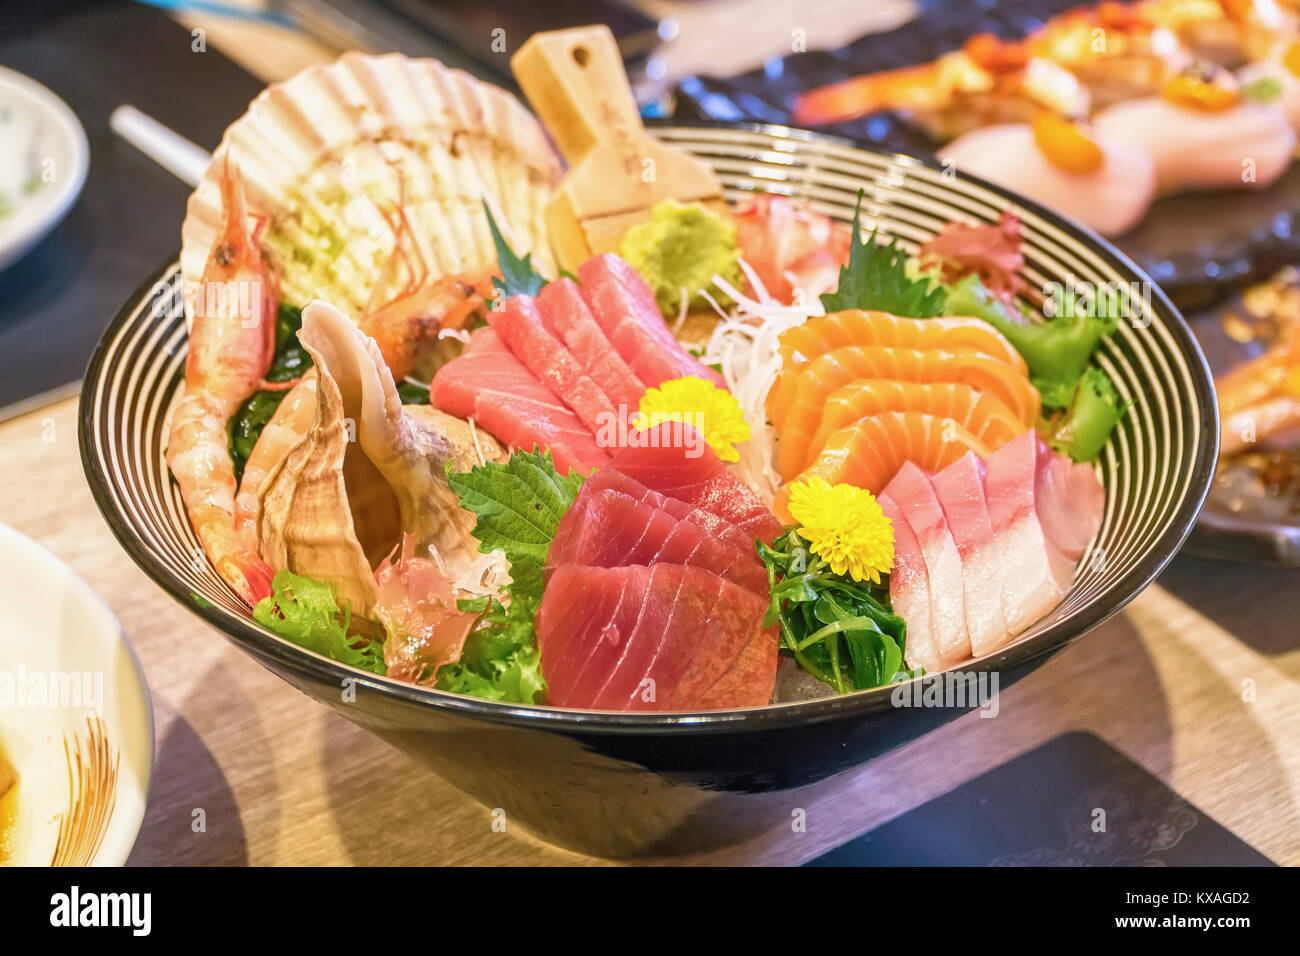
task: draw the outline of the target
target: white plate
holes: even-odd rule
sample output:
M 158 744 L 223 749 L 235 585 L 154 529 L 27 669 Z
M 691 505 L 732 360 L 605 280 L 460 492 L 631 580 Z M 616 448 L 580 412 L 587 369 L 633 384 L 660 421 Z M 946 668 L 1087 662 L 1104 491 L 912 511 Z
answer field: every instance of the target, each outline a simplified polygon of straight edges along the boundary
M 82 189 L 88 168 L 89 151 L 85 132 L 72 110 L 46 87 L 19 73 L 0 66 L 0 271 L 18 259 L 62 219 Z
M 0 842 L 0 862 L 21 865 L 122 865 L 130 854 L 143 819 L 153 756 L 152 708 L 142 672 L 129 643 L 111 612 L 85 583 L 49 552 L 10 528 L 0 524 L 0 744 L 17 773 L 18 783 L 1 804 L 12 818 Z

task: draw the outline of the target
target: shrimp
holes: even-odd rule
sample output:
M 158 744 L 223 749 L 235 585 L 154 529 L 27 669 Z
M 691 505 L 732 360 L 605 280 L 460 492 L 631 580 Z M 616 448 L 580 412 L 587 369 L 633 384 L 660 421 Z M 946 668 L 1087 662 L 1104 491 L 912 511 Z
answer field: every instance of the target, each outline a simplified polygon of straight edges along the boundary
M 440 344 L 442 331 L 461 329 L 474 317 L 484 318 L 488 300 L 492 294 L 491 271 L 468 277 L 446 276 L 431 279 L 428 262 L 413 235 L 403 207 L 399 204 L 384 214 L 395 240 L 394 248 L 358 324 L 362 331 L 375 340 L 396 381 L 401 381 L 422 365 Z M 380 296 L 395 284 L 404 270 L 408 280 L 389 298 L 385 300 Z
M 251 606 L 271 593 L 271 570 L 258 553 L 256 533 L 235 523 L 235 468 L 229 450 L 228 423 L 243 401 L 266 384 L 264 378 L 273 357 L 278 286 L 256 243 L 261 224 L 249 233 L 242 186 L 227 157 L 220 182 L 225 220 L 221 236 L 214 245 L 202 275 L 190 334 L 183 395 L 173 414 L 166 461 L 176 480 L 188 514 L 210 561 L 223 579 Z
M 1231 370 L 1216 381 L 1221 417 L 1221 454 L 1229 454 L 1276 437 L 1292 435 L 1300 425 L 1300 322 L 1288 330 L 1280 342 L 1258 357 Z

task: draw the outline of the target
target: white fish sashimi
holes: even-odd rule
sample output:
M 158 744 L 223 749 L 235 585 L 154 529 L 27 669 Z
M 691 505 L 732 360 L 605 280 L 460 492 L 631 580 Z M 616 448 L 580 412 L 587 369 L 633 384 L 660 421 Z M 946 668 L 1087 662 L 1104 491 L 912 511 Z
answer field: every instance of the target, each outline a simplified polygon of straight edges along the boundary
M 924 668 L 927 672 L 942 669 L 943 664 L 936 645 L 932 623 L 928 575 L 919 543 L 896 503 L 883 491 L 877 498 L 883 512 L 893 525 L 895 540 L 895 564 L 890 576 L 890 599 L 894 612 L 903 618 L 907 624 L 904 654 L 908 668 Z
M 1289 167 L 1297 139 L 1281 107 L 1272 103 L 1244 102 L 1223 111 L 1209 112 L 1183 107 L 1162 98 L 1152 97 L 1117 104 L 1100 112 L 1093 121 L 1099 135 L 1146 150 L 1154 158 L 1157 186 L 1162 192 L 1191 188 L 1264 188 L 1276 180 Z
M 954 164 L 958 171 L 975 175 L 1022 194 L 1079 221 L 1105 235 L 1119 235 L 1129 230 L 1144 217 L 1156 190 L 1155 165 L 1148 151 L 1121 138 L 1099 136 L 1096 140 L 1105 158 L 1097 171 L 1085 174 L 1068 172 L 1053 164 L 1037 145 L 1030 125 L 1009 124 L 982 128 L 960 137 L 941 150 L 941 159 Z
M 1031 429 L 1005 445 L 988 458 L 985 487 L 993 533 L 995 537 L 1004 610 L 1009 635 L 1017 635 L 1039 620 L 1062 600 L 1072 584 L 1074 565 L 1046 536 L 1040 521 L 1037 491 L 1040 453 L 1051 454 Z
M 896 505 L 917 540 L 927 573 L 930 610 L 935 648 L 941 662 L 946 665 L 970 658 L 972 649 L 966 622 L 962 562 L 945 515 L 926 473 L 914 463 L 906 462 L 884 491 Z
M 1010 638 L 1002 602 L 993 531 L 984 486 L 985 464 L 973 453 L 968 453 L 956 462 L 932 476 L 931 483 L 945 514 L 961 559 L 967 626 L 973 655 L 979 657 L 992 652 L 1005 644 Z

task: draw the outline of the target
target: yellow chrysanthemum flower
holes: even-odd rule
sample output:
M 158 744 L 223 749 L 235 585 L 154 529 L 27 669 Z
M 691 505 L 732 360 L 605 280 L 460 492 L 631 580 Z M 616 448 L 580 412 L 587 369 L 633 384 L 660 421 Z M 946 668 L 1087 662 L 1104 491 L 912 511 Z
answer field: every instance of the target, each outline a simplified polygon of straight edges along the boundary
M 663 382 L 659 387 L 647 389 L 640 402 L 638 415 L 633 423 L 637 429 L 645 430 L 665 422 L 685 423 L 694 426 L 721 460 L 734 462 L 740 459 L 734 444 L 750 439 L 751 432 L 738 402 L 728 391 L 718 388 L 715 383 L 695 376 L 688 376 Z
M 890 572 L 894 563 L 894 533 L 892 524 L 871 491 L 846 484 L 829 485 L 824 478 L 814 477 L 805 481 L 797 481 L 790 486 L 789 512 L 798 524 L 798 534 L 809 542 L 812 552 L 828 562 L 833 572 L 848 575 L 854 580 L 880 584 L 881 575 Z

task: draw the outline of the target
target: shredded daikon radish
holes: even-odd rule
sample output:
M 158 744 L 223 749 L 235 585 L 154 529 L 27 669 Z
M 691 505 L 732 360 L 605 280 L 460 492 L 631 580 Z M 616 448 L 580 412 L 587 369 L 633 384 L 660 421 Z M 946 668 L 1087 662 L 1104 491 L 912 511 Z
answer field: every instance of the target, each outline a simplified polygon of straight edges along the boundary
M 474 557 L 460 572 L 453 584 L 455 589 L 472 597 L 499 596 L 500 590 L 510 584 L 509 565 L 503 550 L 497 549 L 487 553 L 474 552 Z
M 468 331 L 461 329 L 446 328 L 439 331 L 437 338 L 440 340 L 447 338 L 454 338 L 467 345 L 470 343 L 470 336 Z
M 741 406 L 742 413 L 751 431 L 751 438 L 738 446 L 739 460 L 733 467 L 739 477 L 770 506 L 782 481 L 775 465 L 776 432 L 766 419 L 765 401 L 780 369 L 779 336 L 784 330 L 803 323 L 810 315 L 822 314 L 821 303 L 785 305 L 772 300 L 750 267 L 742 260 L 740 265 L 760 299 L 747 297 L 720 276 L 714 276 L 714 284 L 736 304 L 730 312 L 723 311 L 710 295 L 703 294 L 722 317 L 704 351 L 703 362 L 720 368 L 728 388 Z

